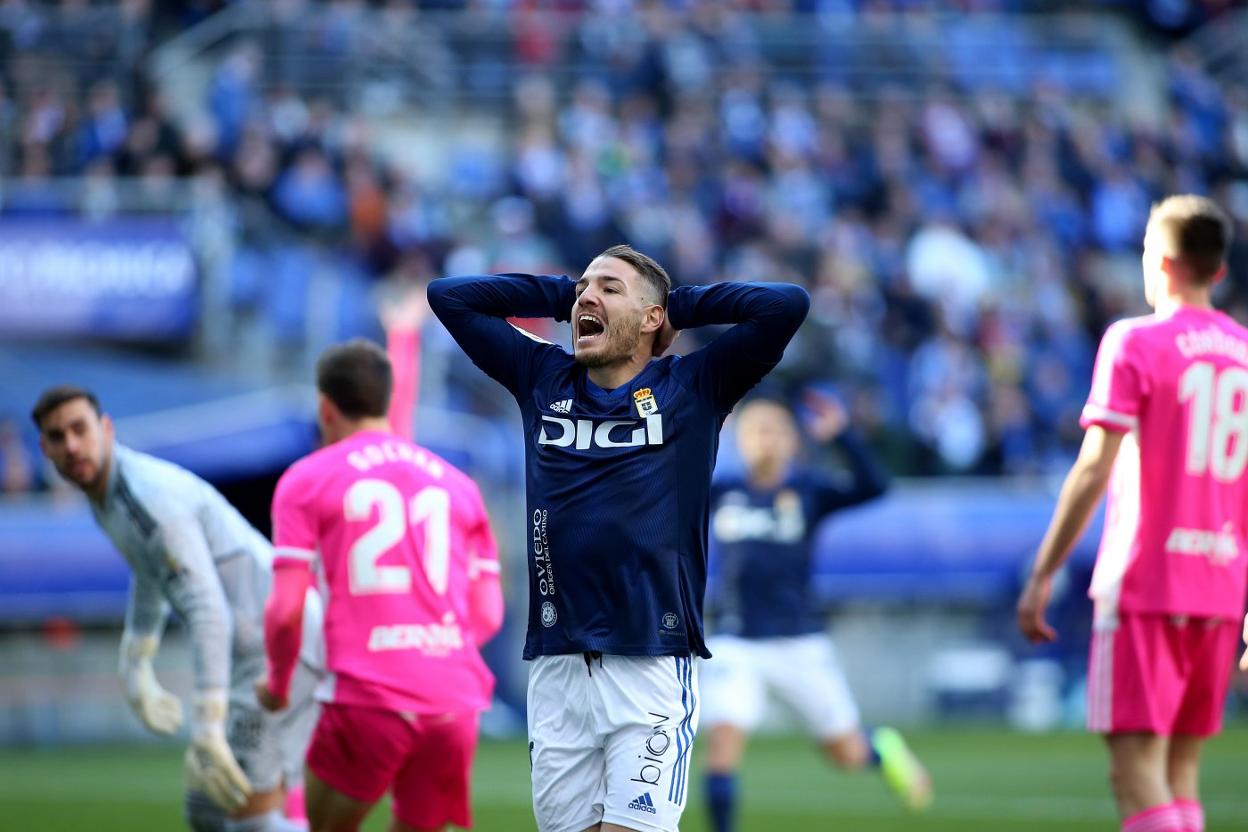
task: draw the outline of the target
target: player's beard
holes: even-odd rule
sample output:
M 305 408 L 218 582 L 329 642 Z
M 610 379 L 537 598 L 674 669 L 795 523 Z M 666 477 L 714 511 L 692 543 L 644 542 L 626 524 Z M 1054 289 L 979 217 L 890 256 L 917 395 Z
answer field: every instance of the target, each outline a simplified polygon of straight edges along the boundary
M 606 367 L 625 362 L 631 359 L 637 350 L 641 339 L 640 325 L 640 315 L 634 315 L 625 320 L 616 320 L 605 329 L 606 342 L 602 347 L 589 351 L 576 349 L 574 357 L 577 363 L 589 369 Z
M 94 488 L 105 474 L 105 466 L 102 459 L 88 460 L 90 466 L 83 466 L 72 462 L 67 464 L 66 469 L 58 471 L 62 477 L 80 489 L 88 491 Z M 86 467 L 85 475 L 78 475 L 75 471 L 75 467 L 80 469 Z

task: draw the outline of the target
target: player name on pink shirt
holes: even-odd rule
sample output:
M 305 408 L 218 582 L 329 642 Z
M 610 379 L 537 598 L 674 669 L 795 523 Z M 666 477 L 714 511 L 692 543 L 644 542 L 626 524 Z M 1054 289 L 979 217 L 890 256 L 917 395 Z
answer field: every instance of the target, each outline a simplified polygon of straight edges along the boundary
M 1121 611 L 1237 618 L 1243 611 L 1248 571 L 1248 487 L 1244 475 L 1248 457 L 1248 331 L 1220 312 L 1184 307 L 1167 316 L 1152 315 L 1118 321 L 1107 330 L 1099 349 L 1090 394 L 1080 423 L 1126 434 L 1111 479 L 1105 526 L 1090 592 L 1101 614 Z
M 363 432 L 315 452 L 292 466 L 278 484 L 273 503 L 276 567 L 304 563 L 315 569 L 325 601 L 326 664 L 331 675 L 319 694 L 322 700 L 416 713 L 443 713 L 482 710 L 489 705 L 494 680 L 477 651 L 479 637 L 492 635 L 474 607 L 473 585 L 484 577 L 494 581 L 498 571 L 497 552 L 480 493 L 468 477 L 432 453 L 404 439 L 381 432 Z

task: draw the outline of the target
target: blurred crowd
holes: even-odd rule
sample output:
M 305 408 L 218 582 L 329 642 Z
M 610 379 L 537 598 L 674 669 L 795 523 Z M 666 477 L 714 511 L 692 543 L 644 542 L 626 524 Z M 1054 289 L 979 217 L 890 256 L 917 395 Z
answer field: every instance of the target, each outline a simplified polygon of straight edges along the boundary
M 346 252 L 367 274 L 417 283 L 439 274 L 510 270 L 577 273 L 597 251 L 624 240 L 656 256 L 680 283 L 762 279 L 800 282 L 813 293 L 812 313 L 777 378 L 793 392 L 812 382 L 835 389 L 896 474 L 1045 473 L 1064 467 L 1081 434 L 1077 423 L 1098 338 L 1109 320 L 1142 310 L 1138 245 L 1151 202 L 1172 191 L 1210 192 L 1235 215 L 1239 236 L 1223 301 L 1248 320 L 1248 86 L 1215 84 L 1193 55 L 1177 49 L 1165 61 L 1165 93 L 1152 117 L 1129 116 L 1112 95 L 1087 94 L 1037 76 L 1023 91 L 942 83 L 879 87 L 866 96 L 836 77 L 794 78 L 771 70 L 747 24 L 725 11 L 727 6 L 802 6 L 867 13 L 924 6 L 914 2 L 591 4 L 611 11 L 576 23 L 577 67 L 594 55 L 593 70 L 572 78 L 558 69 L 559 41 L 516 14 L 512 88 L 503 143 L 467 142 L 449 150 L 443 177 L 423 177 L 383 148 L 347 102 L 267 76 L 264 50 L 245 43 L 220 62 L 196 117 L 176 119 L 143 68 L 153 21 L 150 2 L 132 0 L 129 28 L 106 39 L 123 71 L 56 75 L 34 56 L 40 39 L 14 23 L 20 3 L 0 3 L 0 30 L 8 32 L 0 127 L 5 172 L 16 181 L 5 196 L 5 213 L 55 210 L 38 185 L 48 177 L 79 176 L 96 183 L 94 200 L 107 207 L 109 183 L 132 176 L 155 192 L 184 177 L 210 178 L 294 231 Z M 388 14 L 414 14 L 416 4 L 385 3 Z M 1011 8 L 1014 2 L 967 2 L 967 8 Z M 363 3 L 338 2 L 344 20 Z

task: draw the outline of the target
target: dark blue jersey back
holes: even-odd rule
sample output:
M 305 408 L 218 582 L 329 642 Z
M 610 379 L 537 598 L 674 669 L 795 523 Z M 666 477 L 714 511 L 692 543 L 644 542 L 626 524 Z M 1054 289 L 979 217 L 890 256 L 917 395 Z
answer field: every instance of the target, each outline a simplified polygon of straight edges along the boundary
M 812 588 L 813 540 L 820 521 L 837 510 L 872 499 L 884 492 L 885 479 L 857 438 L 845 434 L 838 443 L 847 457 L 851 477 L 846 483 L 805 467 L 794 469 L 778 487 L 758 488 L 743 475 L 717 479 L 713 488 L 711 528 L 713 543 L 713 577 L 706 605 L 707 624 L 712 633 L 752 638 L 788 637 L 821 631 L 825 627 L 824 613 Z
M 435 280 L 429 288 L 432 307 L 474 361 L 515 395 L 521 410 L 525 432 L 530 602 L 525 658 L 594 650 L 617 655 L 709 655 L 705 647 L 701 611 L 706 579 L 707 529 L 711 479 L 722 421 L 738 398 L 773 367 L 806 312 L 804 291 L 787 285 L 734 284 L 674 290 L 667 311 L 677 329 L 713 323 L 738 323 L 707 347 L 686 356 L 653 361 L 629 383 L 608 392 L 597 387 L 567 351 L 523 334 L 502 320 L 503 315 L 567 319 L 575 298 L 572 280 L 553 277 L 507 276 Z

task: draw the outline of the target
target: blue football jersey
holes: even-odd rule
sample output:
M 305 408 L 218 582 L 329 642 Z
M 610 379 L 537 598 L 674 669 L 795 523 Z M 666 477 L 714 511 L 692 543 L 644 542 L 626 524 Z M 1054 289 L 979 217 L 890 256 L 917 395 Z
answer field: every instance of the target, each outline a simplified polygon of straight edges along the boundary
M 795 467 L 777 487 L 759 488 L 741 474 L 714 481 L 711 526 L 714 577 L 706 603 L 708 628 L 713 632 L 749 638 L 787 637 L 821 631 L 825 627 L 824 612 L 812 590 L 813 539 L 820 522 L 835 511 L 879 497 L 886 488 L 886 478 L 859 439 L 849 432 L 836 440 L 848 463 L 849 480 L 838 480 L 811 468 Z
M 713 324 L 736 324 L 707 346 L 686 356 L 656 359 L 628 383 L 611 391 L 598 388 L 568 352 L 508 325 L 506 316 L 569 318 L 575 298 L 575 282 L 566 277 L 507 275 L 435 280 L 428 292 L 433 310 L 475 363 L 514 394 L 522 412 L 525 444 L 530 599 L 525 658 L 588 651 L 622 655 L 707 656 L 702 625 L 711 478 L 723 419 L 740 398 L 774 366 L 807 312 L 808 298 L 801 288 L 784 284 L 723 284 L 675 289 L 669 296 L 668 317 L 677 329 Z

